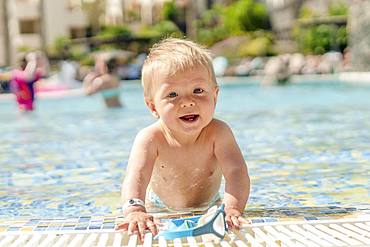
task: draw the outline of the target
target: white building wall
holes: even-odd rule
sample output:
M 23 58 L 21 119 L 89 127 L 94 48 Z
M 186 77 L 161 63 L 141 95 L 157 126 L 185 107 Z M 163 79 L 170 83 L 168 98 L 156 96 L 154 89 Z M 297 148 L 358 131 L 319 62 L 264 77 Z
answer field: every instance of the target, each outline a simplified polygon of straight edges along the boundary
M 4 20 L 4 16 L 3 1 L 5 0 L 0 0 L 0 66 L 1 66 L 5 65 L 6 61 L 5 54 L 5 33 L 4 35 L 5 29 L 4 31 L 5 27 L 4 26 L 5 24 L 3 20 Z
M 18 22 L 18 26 L 17 28 L 19 29 L 19 21 L 26 20 L 34 20 L 39 21 L 40 19 L 39 8 L 38 1 L 35 1 L 29 0 L 27 1 L 15 1 L 16 3 L 16 8 L 15 17 Z M 42 48 L 41 45 L 41 38 L 39 33 L 29 33 L 25 34 L 19 33 L 21 31 L 19 30 L 18 29 L 18 33 L 19 43 L 17 44 L 17 48 L 20 46 L 30 47 L 39 49 Z
M 32 48 L 41 49 L 41 38 L 39 34 L 22 34 L 21 36 L 20 34 L 21 40 L 21 46 L 32 47 Z
M 18 1 L 20 0 L 14 2 L 16 2 L 17 13 L 16 15 L 18 19 L 32 19 L 39 18 L 39 10 L 37 1 Z
M 61 36 L 65 36 L 69 37 L 71 27 L 87 27 L 88 23 L 87 19 L 82 10 L 76 9 L 71 10 L 68 6 L 68 0 L 57 0 L 59 1 L 51 0 L 44 0 L 45 18 L 44 29 L 45 27 L 46 43 L 48 45 L 52 45 L 56 38 Z
M 15 65 L 16 63 L 17 57 L 16 59 L 17 48 L 22 45 L 22 41 L 20 36 L 19 33 L 19 24 L 17 16 L 17 9 L 16 2 L 14 1 L 7 1 L 8 22 L 9 42 L 8 47 L 4 47 L 6 48 L 10 55 L 10 62 L 9 60 L 10 65 Z
M 20 34 L 19 22 L 23 20 L 41 20 L 40 8 L 39 4 L 40 0 L 7 0 L 8 5 L 9 27 L 10 47 L 6 47 L 5 36 L 5 25 L 3 20 L 4 16 L 3 2 L 4 0 L 0 0 L 1 5 L 0 8 L 0 65 L 6 65 L 6 51 L 10 51 L 11 55 L 10 65 L 14 65 L 17 49 L 22 46 L 25 46 L 33 48 L 42 48 L 42 43 L 41 32 L 33 33 L 27 33 Z M 39 24 L 44 26 L 46 46 L 52 45 L 57 37 L 62 36 L 70 37 L 70 27 L 79 28 L 83 28 L 88 25 L 88 21 L 82 10 L 77 8 L 73 9 L 69 8 L 69 0 L 44 0 L 44 6 L 45 14 L 43 23 Z
M 27 33 L 19 34 L 19 22 L 23 20 L 41 20 L 39 0 L 8 0 L 8 7 L 10 35 L 10 47 L 6 47 L 3 18 L 4 13 L 2 0 L 1 0 L 0 17 L 0 65 L 5 65 L 6 61 L 6 57 L 5 51 L 11 49 L 11 65 L 15 64 L 15 54 L 18 48 L 22 46 L 33 48 L 42 48 L 42 44 L 41 31 L 36 33 Z M 69 8 L 68 0 L 44 0 L 44 6 L 45 14 L 43 23 L 40 23 L 40 29 L 42 24 L 45 29 L 45 39 L 47 47 L 53 44 L 56 38 L 63 36 L 70 37 L 70 27 L 79 28 L 83 28 L 88 25 L 88 21 L 82 10 L 77 8 L 73 9 Z
M 369 34 L 370 26 L 370 16 L 369 12 L 370 6 L 370 1 L 366 0 L 352 0 L 351 2 L 349 14 L 348 32 L 349 32 L 350 58 L 351 65 L 355 71 L 370 71 L 370 38 Z
M 105 23 L 108 24 L 114 25 L 117 24 L 122 24 L 123 22 L 123 1 L 121 0 L 106 0 Z

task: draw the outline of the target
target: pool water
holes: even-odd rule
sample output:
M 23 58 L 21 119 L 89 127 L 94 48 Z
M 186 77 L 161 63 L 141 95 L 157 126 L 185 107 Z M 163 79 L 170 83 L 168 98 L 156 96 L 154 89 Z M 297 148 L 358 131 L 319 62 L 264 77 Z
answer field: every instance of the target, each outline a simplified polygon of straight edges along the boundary
M 236 82 L 222 83 L 216 111 L 216 117 L 228 122 L 232 128 L 248 164 L 252 183 L 252 189 L 248 207 L 260 209 L 285 207 L 358 206 L 370 207 L 370 86 L 355 86 L 333 81 L 295 84 L 283 87 L 263 87 L 241 78 Z M 37 110 L 29 114 L 19 114 L 14 101 L 0 101 L 0 218 L 35 217 L 77 217 L 81 215 L 119 215 L 120 189 L 133 139 L 138 131 L 154 121 L 142 100 L 142 89 L 138 83 L 124 83 L 122 98 L 125 108 L 108 111 L 104 106 L 100 96 L 84 97 L 72 97 L 61 99 L 42 99 L 37 102 Z

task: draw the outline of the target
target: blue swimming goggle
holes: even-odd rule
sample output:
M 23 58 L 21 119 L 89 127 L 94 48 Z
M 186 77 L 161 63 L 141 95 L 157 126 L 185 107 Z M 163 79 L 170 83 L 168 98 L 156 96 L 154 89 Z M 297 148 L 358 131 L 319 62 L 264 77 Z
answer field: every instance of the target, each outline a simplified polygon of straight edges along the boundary
M 160 236 L 167 240 L 171 240 L 177 238 L 182 238 L 192 236 L 199 236 L 205 234 L 213 234 L 222 239 L 226 235 L 227 227 L 225 219 L 225 212 L 224 210 L 225 206 L 223 203 L 213 214 L 209 215 L 192 217 L 188 218 L 173 219 L 169 220 L 168 225 L 168 229 L 160 232 L 155 238 L 158 239 Z M 198 222 L 201 217 L 205 218 L 205 222 L 199 226 L 198 227 Z

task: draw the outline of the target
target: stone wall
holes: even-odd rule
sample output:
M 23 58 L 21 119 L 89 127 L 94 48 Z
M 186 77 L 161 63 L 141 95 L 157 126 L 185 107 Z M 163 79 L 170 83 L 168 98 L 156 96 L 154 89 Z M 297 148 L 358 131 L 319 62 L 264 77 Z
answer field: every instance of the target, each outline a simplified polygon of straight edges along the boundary
M 6 37 L 7 39 L 5 32 L 5 18 L 4 7 L 4 1 L 6 0 L 0 0 L 0 66 L 2 66 L 6 65 L 6 52 L 5 48 L 6 44 Z
M 350 49 L 351 53 L 350 57 L 351 65 L 354 70 L 370 70 L 370 11 L 369 13 L 370 5 L 370 1 L 366 0 L 352 0 L 349 15 L 348 25 Z
M 305 0 L 265 0 L 269 11 L 270 17 L 270 21 L 273 29 L 279 39 L 288 40 L 292 38 L 291 35 L 291 31 L 298 15 L 299 10 L 304 1 Z
M 4 0 L 0 0 L 1 7 L 0 20 L 0 26 L 1 24 L 0 33 L 0 40 L 1 38 L 0 44 L 1 48 L 0 49 L 0 65 L 15 65 L 16 61 L 16 49 L 19 44 L 19 30 L 18 21 L 16 18 L 17 11 L 16 10 L 15 1 Z

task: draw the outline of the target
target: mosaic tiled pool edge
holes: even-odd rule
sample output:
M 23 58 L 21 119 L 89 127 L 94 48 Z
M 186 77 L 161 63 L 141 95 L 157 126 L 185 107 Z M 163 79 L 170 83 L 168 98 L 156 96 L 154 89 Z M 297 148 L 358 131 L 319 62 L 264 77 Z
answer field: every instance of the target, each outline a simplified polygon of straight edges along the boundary
M 0 234 L 10 232 L 59 231 L 85 231 L 114 230 L 115 226 L 123 221 L 123 216 L 108 215 L 106 216 L 82 216 L 74 218 L 40 218 L 18 219 L 0 219 Z M 244 216 L 251 224 L 260 223 L 276 222 L 295 221 L 308 221 L 323 220 L 342 219 L 346 218 L 351 219 L 357 219 L 370 218 L 370 207 L 357 208 L 353 207 L 342 207 L 331 206 L 327 207 L 312 207 L 290 208 L 268 209 L 250 209 L 245 212 Z M 177 214 L 157 215 L 160 217 L 185 217 L 194 215 L 195 213 Z

